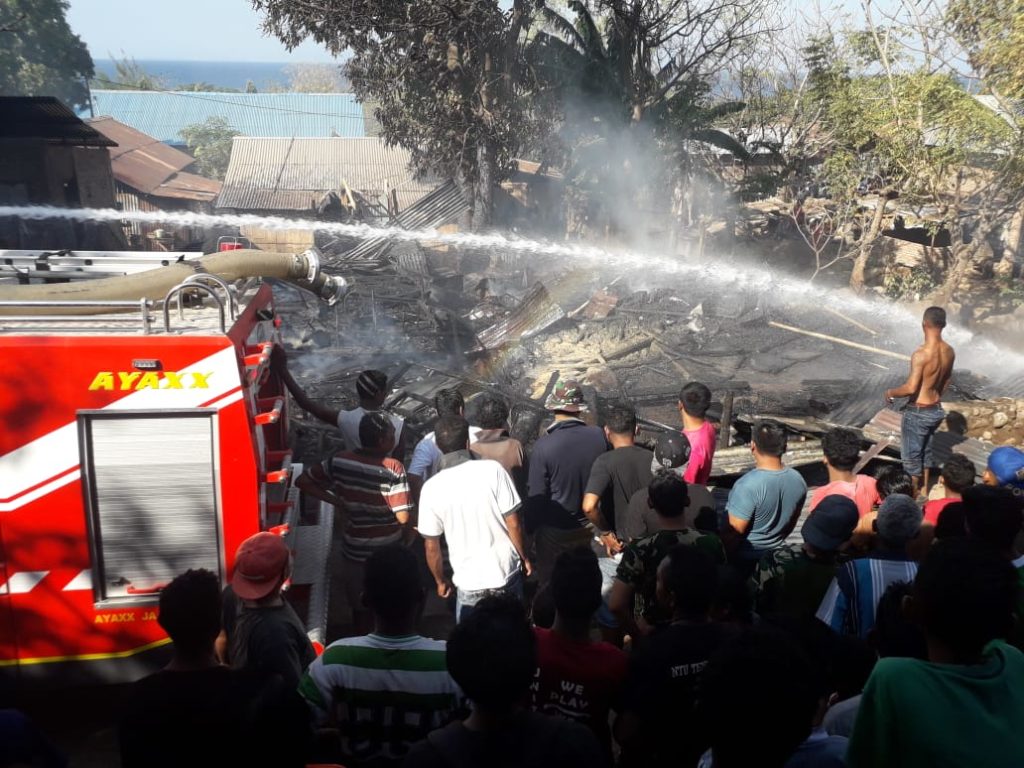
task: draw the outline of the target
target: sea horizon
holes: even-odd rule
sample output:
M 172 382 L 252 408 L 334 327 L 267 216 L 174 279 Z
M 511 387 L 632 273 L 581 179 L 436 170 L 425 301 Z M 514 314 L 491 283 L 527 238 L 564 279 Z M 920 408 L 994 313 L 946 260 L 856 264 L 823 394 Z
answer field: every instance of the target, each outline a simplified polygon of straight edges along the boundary
M 324 62 L 263 62 L 205 61 L 150 59 L 135 59 L 136 64 L 148 74 L 159 78 L 169 90 L 193 83 L 206 83 L 220 89 L 244 91 L 250 80 L 259 92 L 272 87 L 286 88 L 289 80 L 287 72 L 288 67 L 307 63 L 320 65 Z M 93 60 L 97 80 L 104 78 L 113 78 L 116 72 L 114 60 L 99 58 Z M 96 87 L 102 87 L 102 82 L 97 82 Z

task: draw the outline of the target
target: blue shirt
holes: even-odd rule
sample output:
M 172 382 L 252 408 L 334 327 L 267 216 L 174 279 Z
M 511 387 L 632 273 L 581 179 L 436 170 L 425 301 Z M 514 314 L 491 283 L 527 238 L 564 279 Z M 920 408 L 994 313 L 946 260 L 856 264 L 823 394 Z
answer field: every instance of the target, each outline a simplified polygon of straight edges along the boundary
M 530 528 L 542 525 L 566 529 L 577 528 L 586 521 L 582 513 L 582 499 L 594 461 L 609 449 L 603 429 L 588 425 L 580 419 L 569 419 L 554 422 L 537 441 L 530 456 L 528 482 L 529 507 L 533 512 Z
M 790 467 L 779 470 L 753 469 L 739 479 L 732 488 L 727 501 L 727 513 L 733 517 L 750 522 L 745 543 L 740 553 L 743 557 L 758 556 L 765 551 L 781 546 L 791 529 L 794 518 L 800 514 L 807 492 L 807 486 L 800 474 Z
M 900 555 L 874 553 L 868 557 L 850 561 L 840 566 L 824 597 L 816 615 L 818 619 L 829 625 L 835 632 L 865 638 L 874 625 L 878 603 L 887 588 L 895 582 L 913 583 L 917 572 L 917 564 Z

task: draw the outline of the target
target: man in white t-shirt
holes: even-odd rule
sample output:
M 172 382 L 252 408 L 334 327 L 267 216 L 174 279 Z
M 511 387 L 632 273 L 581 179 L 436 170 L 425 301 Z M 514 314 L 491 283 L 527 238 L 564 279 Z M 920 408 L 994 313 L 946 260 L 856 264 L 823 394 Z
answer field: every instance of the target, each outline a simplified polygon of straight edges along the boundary
M 519 516 L 520 498 L 506 470 L 496 461 L 474 458 L 469 450 L 469 425 L 463 417 L 448 416 L 439 420 L 435 426 L 436 442 L 443 454 L 439 471 L 424 484 L 420 498 L 418 531 L 424 538 L 428 565 L 437 585 L 437 594 L 444 599 L 451 595 L 452 585 L 445 576 L 440 537 L 446 538 L 457 596 L 456 618 L 461 621 L 485 595 L 500 591 L 522 596 L 523 577 L 532 574 L 532 567 L 526 556 Z
M 423 485 L 431 477 L 438 472 L 443 453 L 437 446 L 434 432 L 430 432 L 417 443 L 407 470 L 410 487 L 414 500 L 418 501 Z M 461 393 L 454 388 L 438 390 L 434 398 L 435 408 L 439 419 L 448 416 L 464 417 L 465 402 Z M 470 425 L 470 440 L 474 442 L 480 429 Z
M 357 408 L 349 410 L 339 410 L 313 400 L 301 389 L 288 370 L 286 356 L 283 349 L 278 345 L 273 349 L 272 364 L 296 402 L 301 408 L 320 420 L 339 428 L 348 451 L 356 451 L 363 447 L 359 437 L 359 426 L 364 415 L 381 411 L 388 391 L 387 374 L 378 370 L 366 370 L 360 373 L 356 383 L 356 388 L 360 403 Z M 404 419 L 394 414 L 385 412 L 395 428 L 395 446 L 390 455 L 403 460 L 405 453 L 405 440 Z

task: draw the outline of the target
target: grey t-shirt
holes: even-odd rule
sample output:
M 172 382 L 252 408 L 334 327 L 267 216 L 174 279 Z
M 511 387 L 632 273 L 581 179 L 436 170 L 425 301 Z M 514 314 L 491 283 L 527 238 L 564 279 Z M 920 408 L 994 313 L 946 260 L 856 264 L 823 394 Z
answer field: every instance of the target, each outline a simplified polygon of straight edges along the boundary
M 790 467 L 779 470 L 754 469 L 739 479 L 733 487 L 728 497 L 727 511 L 730 516 L 751 522 L 741 555 L 754 556 L 783 544 L 786 536 L 791 529 L 791 522 L 800 514 L 807 492 L 807 486 L 800 474 Z
M 661 530 L 661 526 L 658 515 L 648 504 L 648 488 L 642 488 L 634 493 L 630 499 L 627 513 L 622 521 L 617 527 L 617 534 L 626 541 L 647 537 Z M 696 484 L 687 484 L 688 502 L 683 512 L 685 527 L 698 529 L 697 520 L 702 512 L 714 515 L 716 507 L 715 500 L 711 493 L 705 486 Z M 712 528 L 716 533 L 718 528 Z

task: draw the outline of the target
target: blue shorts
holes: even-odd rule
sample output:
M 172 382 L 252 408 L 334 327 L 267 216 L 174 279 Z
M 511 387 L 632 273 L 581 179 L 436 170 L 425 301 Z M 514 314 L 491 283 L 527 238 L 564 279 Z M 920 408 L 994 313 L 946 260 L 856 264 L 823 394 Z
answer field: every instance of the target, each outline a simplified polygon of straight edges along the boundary
M 932 447 L 932 439 L 935 432 L 945 419 L 946 413 L 937 403 L 934 407 L 919 408 L 912 406 L 905 407 L 902 413 L 901 434 L 901 459 L 905 471 L 913 477 L 923 476 L 924 469 L 934 466 Z

